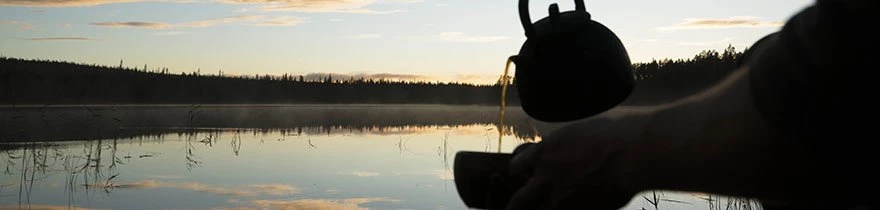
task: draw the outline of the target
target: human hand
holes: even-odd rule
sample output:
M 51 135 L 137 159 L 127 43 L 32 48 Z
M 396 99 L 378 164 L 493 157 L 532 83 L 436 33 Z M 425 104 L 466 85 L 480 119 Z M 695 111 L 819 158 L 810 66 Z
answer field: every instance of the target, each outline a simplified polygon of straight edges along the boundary
M 586 209 L 609 210 L 623 208 L 638 191 L 629 189 L 624 185 L 621 168 L 618 162 L 620 159 L 615 155 L 628 144 L 639 131 L 643 120 L 635 115 L 615 118 L 598 118 L 565 126 L 544 137 L 542 141 L 516 152 L 510 166 L 512 176 L 521 180 L 526 184 L 515 193 L 508 204 L 507 209 L 513 210 L 534 209 Z

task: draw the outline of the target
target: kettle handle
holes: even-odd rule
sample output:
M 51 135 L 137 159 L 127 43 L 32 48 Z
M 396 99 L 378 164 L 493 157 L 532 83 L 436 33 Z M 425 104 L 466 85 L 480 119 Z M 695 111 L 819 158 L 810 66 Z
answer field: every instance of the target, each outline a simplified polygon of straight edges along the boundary
M 528 0 L 519 0 L 519 14 L 521 21 L 521 23 L 525 31 L 525 34 L 527 38 L 534 36 L 536 32 L 534 28 L 530 17 L 529 10 Z M 583 0 L 574 0 L 576 9 L 576 11 L 581 12 L 586 12 L 585 5 Z

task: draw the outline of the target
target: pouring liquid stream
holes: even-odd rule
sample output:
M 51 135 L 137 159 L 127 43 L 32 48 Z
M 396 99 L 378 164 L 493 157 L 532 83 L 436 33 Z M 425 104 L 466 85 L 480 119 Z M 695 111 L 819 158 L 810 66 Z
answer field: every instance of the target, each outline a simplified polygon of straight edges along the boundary
M 498 141 L 498 153 L 501 153 L 502 138 L 504 134 L 504 122 L 506 102 L 506 98 L 509 75 L 509 70 L 510 66 L 513 62 L 517 55 L 513 55 L 508 58 L 505 67 L 504 72 L 501 79 L 501 83 L 502 88 L 500 104 L 500 119 L 498 129 L 499 134 Z

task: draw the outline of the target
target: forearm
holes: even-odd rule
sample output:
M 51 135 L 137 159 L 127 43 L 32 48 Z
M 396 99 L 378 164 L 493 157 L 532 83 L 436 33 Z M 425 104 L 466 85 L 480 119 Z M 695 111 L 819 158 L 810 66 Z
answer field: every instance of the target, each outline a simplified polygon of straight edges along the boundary
M 652 118 L 633 142 L 613 158 L 614 164 L 619 166 L 622 182 L 633 191 L 658 190 L 691 191 L 757 198 L 768 200 L 815 200 L 818 195 L 812 192 L 821 191 L 837 192 L 839 184 L 828 179 L 821 169 L 822 165 L 814 164 L 800 146 L 784 139 L 766 123 L 753 107 L 744 70 L 740 70 L 719 85 L 703 94 L 652 114 Z M 823 193 L 822 198 L 827 199 L 828 195 Z

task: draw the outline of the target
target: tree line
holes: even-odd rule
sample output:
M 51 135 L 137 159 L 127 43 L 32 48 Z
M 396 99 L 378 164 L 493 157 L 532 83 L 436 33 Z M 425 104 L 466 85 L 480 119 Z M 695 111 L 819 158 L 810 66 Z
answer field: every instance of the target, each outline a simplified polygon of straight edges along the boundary
M 216 74 L 202 74 L 200 70 L 189 73 L 172 74 L 166 67 L 149 69 L 146 65 L 142 68 L 127 67 L 120 61 L 120 66 L 112 66 L 76 63 L 63 61 L 0 57 L 0 104 L 209 104 L 268 104 L 279 103 L 302 104 L 447 104 L 496 105 L 500 103 L 501 81 L 486 85 L 455 82 L 400 81 L 356 78 L 335 78 L 329 76 L 319 80 L 307 80 L 301 75 L 279 75 L 228 76 L 220 72 Z M 743 54 L 730 46 L 722 52 L 706 50 L 688 59 L 668 59 L 633 64 L 637 87 L 630 103 L 651 103 L 669 100 L 693 93 L 716 82 L 735 69 L 737 60 Z M 507 105 L 519 105 L 515 79 L 509 81 Z

